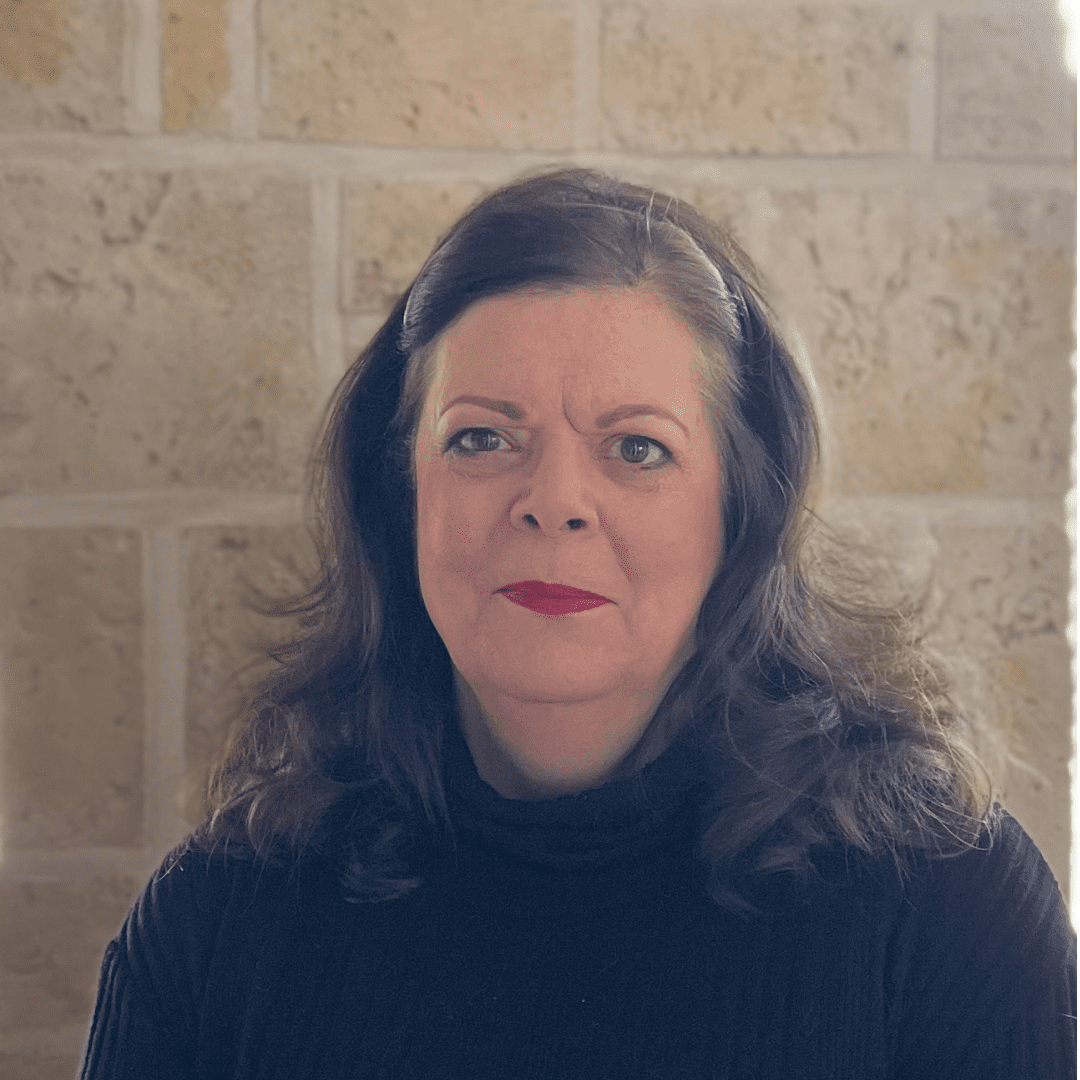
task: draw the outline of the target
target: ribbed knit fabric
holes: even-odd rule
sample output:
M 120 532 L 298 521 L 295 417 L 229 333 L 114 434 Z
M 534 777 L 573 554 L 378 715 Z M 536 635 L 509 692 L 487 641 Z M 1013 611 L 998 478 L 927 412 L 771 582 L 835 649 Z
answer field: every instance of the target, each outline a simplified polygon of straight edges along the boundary
M 424 884 L 407 898 L 379 904 L 347 903 L 329 867 L 280 869 L 188 851 L 165 862 L 107 949 L 83 1080 L 190 1080 L 318 1077 L 393 1080 L 633 1080 L 637 1078 L 813 1080 L 1052 1080 L 1075 1076 L 1075 942 L 1054 880 L 1036 849 L 1013 819 L 1003 813 L 989 847 L 923 866 L 903 883 L 891 860 L 871 861 L 839 852 L 821 861 L 819 877 L 797 889 L 782 880 L 760 894 L 762 913 L 752 918 L 726 913 L 708 899 L 693 845 L 702 778 L 684 739 L 639 774 L 579 795 L 540 803 L 505 801 L 479 779 L 462 741 L 448 753 L 448 795 L 457 844 L 437 847 L 421 868 Z

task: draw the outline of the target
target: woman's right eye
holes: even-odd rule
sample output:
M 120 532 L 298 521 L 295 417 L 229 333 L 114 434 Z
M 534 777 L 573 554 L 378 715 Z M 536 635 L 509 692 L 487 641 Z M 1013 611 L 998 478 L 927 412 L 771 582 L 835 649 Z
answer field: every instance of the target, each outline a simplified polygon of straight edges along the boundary
M 506 444 L 506 440 L 497 432 L 491 429 L 483 428 L 469 428 L 458 432 L 451 436 L 447 443 L 446 448 L 448 452 L 466 455 L 470 455 L 499 450 Z

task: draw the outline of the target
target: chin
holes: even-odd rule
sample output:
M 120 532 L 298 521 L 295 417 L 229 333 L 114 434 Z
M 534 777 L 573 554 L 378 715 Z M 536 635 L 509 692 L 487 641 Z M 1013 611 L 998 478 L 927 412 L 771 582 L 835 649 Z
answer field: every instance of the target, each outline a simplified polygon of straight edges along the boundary
M 604 662 L 607 657 L 590 660 L 578 650 L 532 649 L 516 664 L 503 652 L 498 664 L 487 664 L 475 670 L 469 680 L 472 685 L 488 687 L 501 696 L 529 702 L 567 705 L 627 695 L 640 694 L 650 683 L 658 683 L 663 676 L 657 672 L 655 679 L 645 678 L 642 669 L 627 664 L 623 656 L 616 665 Z
M 541 675 L 534 670 L 520 673 L 502 670 L 492 679 L 487 672 L 479 672 L 476 680 L 468 680 L 474 685 L 487 688 L 501 697 L 536 704 L 566 705 L 579 704 L 608 697 L 618 688 L 618 683 L 594 678 L 560 678 Z

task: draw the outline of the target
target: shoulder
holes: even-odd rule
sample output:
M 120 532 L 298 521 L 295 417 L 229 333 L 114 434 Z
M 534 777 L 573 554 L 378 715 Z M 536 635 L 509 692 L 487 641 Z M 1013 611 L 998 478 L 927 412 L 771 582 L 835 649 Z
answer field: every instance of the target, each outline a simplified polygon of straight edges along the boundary
M 1061 956 L 1074 950 L 1074 937 L 1057 881 L 1033 841 L 1009 812 L 997 807 L 977 844 L 954 855 L 926 863 L 910 894 L 910 902 L 930 930 L 948 931 L 953 946 L 966 940 L 975 949 L 980 936 L 994 935 L 994 948 L 1004 962 L 1015 962 L 1029 968 L 1034 948 Z
M 899 918 L 887 943 L 892 962 L 890 980 L 902 1025 L 901 1058 L 908 1063 L 904 1076 L 1054 1077 L 1072 1075 L 1075 1050 L 1075 937 L 1056 881 L 1033 841 L 1006 811 L 997 810 L 978 844 L 953 856 L 923 862 L 905 885 Z
M 983 984 L 992 992 L 1008 987 L 1012 992 L 1067 975 L 1075 961 L 1075 938 L 1058 884 L 1038 848 L 1016 820 L 1004 810 L 996 807 L 976 841 L 947 854 L 933 855 L 922 852 L 864 854 L 832 848 L 817 866 L 822 876 L 803 898 L 803 907 L 838 933 L 856 933 L 856 926 L 885 949 L 896 983 L 916 998 L 936 987 L 946 996 L 964 986 Z
M 116 956 L 142 995 L 162 998 L 164 1004 L 179 998 L 196 999 L 228 895 L 244 872 L 241 864 L 182 845 L 165 858 L 133 905 L 116 941 Z
M 302 909 L 311 873 L 220 851 L 206 852 L 186 842 L 167 856 L 132 907 L 115 944 L 118 957 L 140 992 L 165 1004 L 176 1001 L 198 1002 L 216 952 L 230 947 L 230 941 L 246 933 L 257 934 L 271 917 Z
M 229 1009 L 243 1015 L 245 995 L 251 992 L 260 952 L 287 943 L 301 913 L 310 909 L 309 896 L 332 896 L 323 879 L 297 867 L 278 867 L 219 851 L 208 854 L 188 842 L 168 855 L 134 903 L 118 935 L 106 949 L 83 1073 L 86 1077 L 178 1077 L 195 1075 L 197 1054 L 206 1052 L 214 1062 L 227 1041 Z
M 187 841 L 167 856 L 152 876 L 133 906 L 125 927 L 125 941 L 154 934 L 158 927 L 165 926 L 173 933 L 185 930 L 195 933 L 217 920 L 237 890 L 247 891 L 253 888 L 253 863 L 249 859 L 233 857 L 221 852 L 206 852 Z

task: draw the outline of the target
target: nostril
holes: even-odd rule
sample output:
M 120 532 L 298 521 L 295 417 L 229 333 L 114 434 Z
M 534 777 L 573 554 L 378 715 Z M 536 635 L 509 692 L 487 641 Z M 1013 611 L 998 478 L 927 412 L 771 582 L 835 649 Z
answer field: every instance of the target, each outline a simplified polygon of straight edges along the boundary
M 586 523 L 582 518 L 577 518 L 567 520 L 567 526 L 572 530 L 576 530 L 585 527 Z
M 536 518 L 531 514 L 526 514 L 524 518 L 525 522 L 531 526 L 535 528 L 539 528 L 539 524 Z

